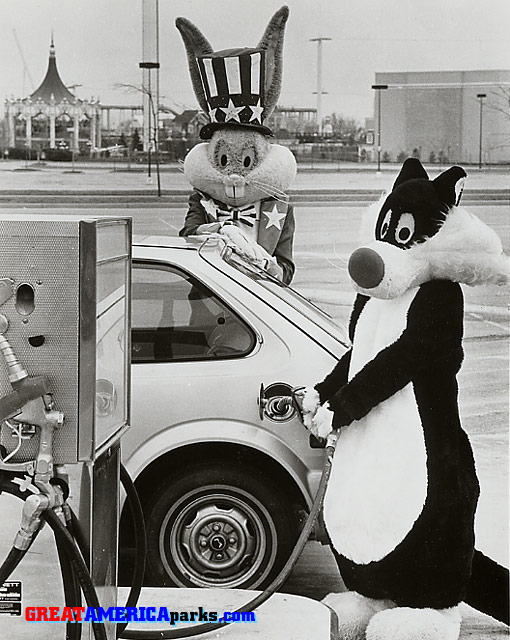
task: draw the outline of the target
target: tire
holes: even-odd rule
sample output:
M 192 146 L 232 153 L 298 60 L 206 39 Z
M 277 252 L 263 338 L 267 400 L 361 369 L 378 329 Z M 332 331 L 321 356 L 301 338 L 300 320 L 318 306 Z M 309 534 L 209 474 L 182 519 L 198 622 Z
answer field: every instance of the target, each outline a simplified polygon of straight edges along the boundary
M 227 466 L 226 462 L 212 461 L 183 471 L 165 483 L 149 505 L 146 514 L 148 552 L 147 557 L 147 575 L 149 584 L 159 586 L 200 587 L 262 589 L 272 581 L 288 558 L 298 534 L 297 525 L 289 505 L 290 500 L 275 483 L 255 470 L 237 465 Z

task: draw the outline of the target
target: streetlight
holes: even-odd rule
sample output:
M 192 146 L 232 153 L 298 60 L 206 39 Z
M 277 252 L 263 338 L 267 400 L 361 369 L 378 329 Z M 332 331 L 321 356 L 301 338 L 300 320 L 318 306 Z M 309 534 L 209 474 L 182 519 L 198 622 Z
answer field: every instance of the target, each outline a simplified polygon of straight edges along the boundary
M 377 172 L 380 173 L 380 167 L 381 145 L 381 91 L 388 89 L 388 85 L 382 84 L 375 84 L 370 87 L 377 91 L 377 95 L 378 97 L 377 101 L 378 105 L 378 127 L 377 131 L 378 145 L 378 161 Z
M 483 99 L 488 96 L 484 93 L 480 93 L 476 95 L 480 102 L 480 114 L 479 137 L 479 169 L 483 168 L 482 167 L 482 137 L 483 129 L 482 125 L 483 111 Z
M 148 113 L 148 178 L 151 179 L 151 147 L 154 140 L 155 145 L 157 169 L 158 185 L 158 197 L 160 194 L 159 160 L 157 150 L 157 143 L 158 111 L 159 105 L 156 105 L 154 117 L 156 130 L 153 136 L 151 118 L 151 111 L 154 110 L 154 106 L 151 89 L 151 69 L 160 69 L 160 62 L 139 62 L 139 68 L 146 69 L 148 70 L 148 83 L 147 92 L 149 104 Z

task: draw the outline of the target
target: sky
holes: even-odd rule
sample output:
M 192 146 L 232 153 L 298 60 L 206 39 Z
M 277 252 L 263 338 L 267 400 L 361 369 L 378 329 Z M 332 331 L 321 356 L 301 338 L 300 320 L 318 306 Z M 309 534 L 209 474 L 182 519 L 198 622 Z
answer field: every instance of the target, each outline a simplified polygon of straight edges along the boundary
M 495 69 L 510 69 L 510 0 L 314 0 L 289 0 L 290 15 L 285 35 L 283 83 L 279 104 L 289 107 L 316 107 L 317 44 L 310 38 L 327 37 L 332 39 L 323 43 L 323 115 L 334 112 L 362 123 L 373 114 L 374 93 L 371 88 L 377 72 Z M 50 39 L 53 30 L 59 72 L 66 85 L 76 85 L 76 95 L 83 99 L 99 98 L 103 104 L 136 104 L 141 102 L 139 92 L 118 87 L 123 84 L 141 86 L 141 74 L 138 64 L 142 58 L 142 0 L 0 0 L 0 99 L 26 97 L 40 84 L 46 71 Z M 177 16 L 184 16 L 196 24 L 216 50 L 238 46 L 256 46 L 271 16 L 284 3 L 278 0 L 159 0 L 160 76 L 161 102 L 177 110 L 198 107 L 191 87 L 183 44 L 174 23 Z

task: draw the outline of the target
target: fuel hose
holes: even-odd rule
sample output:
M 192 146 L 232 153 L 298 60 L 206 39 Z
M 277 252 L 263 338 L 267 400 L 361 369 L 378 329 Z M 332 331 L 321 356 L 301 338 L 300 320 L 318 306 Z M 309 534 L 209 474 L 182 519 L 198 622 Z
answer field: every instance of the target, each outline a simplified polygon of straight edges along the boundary
M 322 505 L 330 475 L 336 442 L 336 435 L 334 431 L 328 438 L 325 450 L 325 462 L 318 489 L 309 514 L 292 552 L 282 570 L 272 583 L 263 591 L 233 613 L 246 613 L 254 610 L 268 600 L 281 586 L 289 576 L 291 571 L 302 552 L 312 531 L 314 524 Z M 128 640 L 170 640 L 193 637 L 226 627 L 230 622 L 218 622 L 216 623 L 206 623 L 181 629 L 137 630 L 124 629 L 118 637 Z

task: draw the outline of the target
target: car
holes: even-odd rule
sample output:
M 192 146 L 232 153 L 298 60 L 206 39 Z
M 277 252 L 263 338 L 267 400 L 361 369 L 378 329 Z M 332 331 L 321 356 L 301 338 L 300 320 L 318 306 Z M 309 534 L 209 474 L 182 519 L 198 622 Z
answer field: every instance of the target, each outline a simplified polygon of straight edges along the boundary
M 289 556 L 317 490 L 324 459 L 324 447 L 307 432 L 289 399 L 293 387 L 321 380 L 348 347 L 346 329 L 290 287 L 243 260 L 225 240 L 213 237 L 206 239 L 145 236 L 136 239 L 133 248 L 132 292 L 132 362 L 131 427 L 122 440 L 122 459 L 139 492 L 145 516 L 148 546 L 146 583 L 157 586 L 213 587 L 263 589 L 276 576 Z M 133 533 L 128 510 L 124 509 L 121 520 L 121 566 L 126 568 L 133 553 Z

